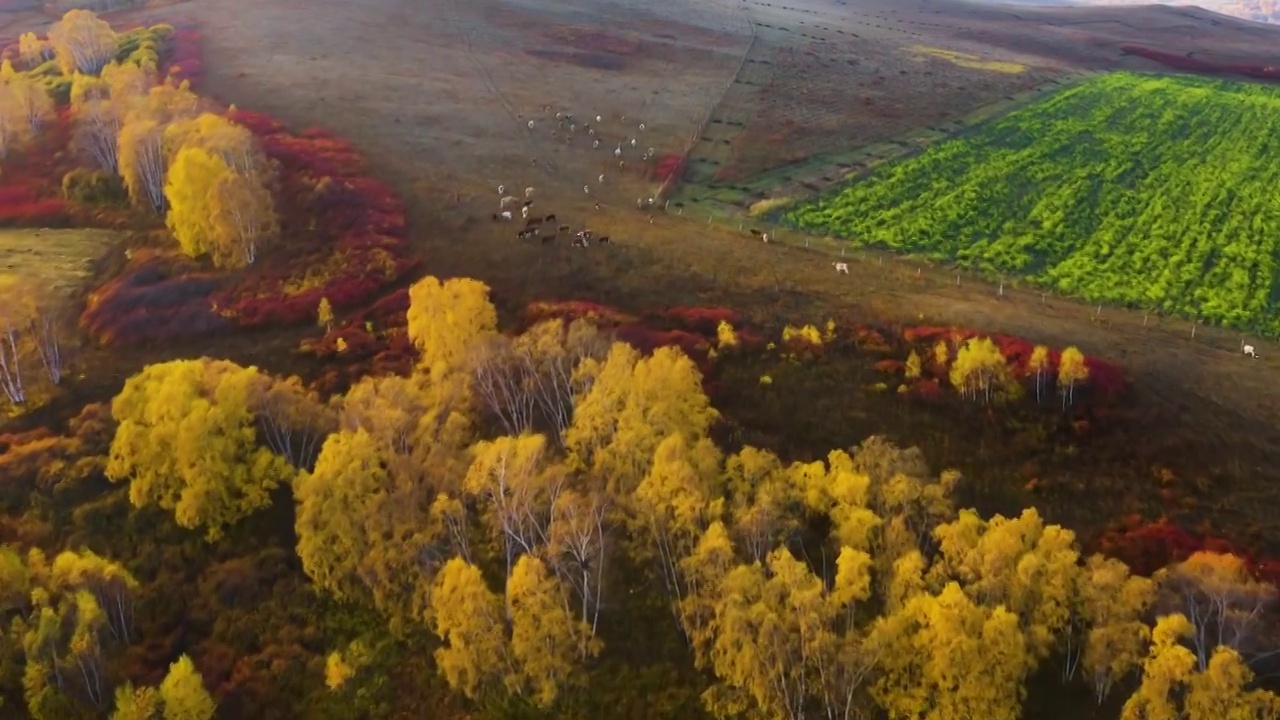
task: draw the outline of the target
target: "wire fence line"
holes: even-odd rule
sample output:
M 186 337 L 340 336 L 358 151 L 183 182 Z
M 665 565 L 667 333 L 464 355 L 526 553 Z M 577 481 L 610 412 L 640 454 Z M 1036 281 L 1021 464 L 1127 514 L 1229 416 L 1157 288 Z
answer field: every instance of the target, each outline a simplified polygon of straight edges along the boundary
M 709 123 L 713 119 L 734 85 L 740 78 L 752 51 L 758 40 L 757 28 L 745 7 L 742 11 L 750 30 L 750 39 L 740 57 L 737 65 L 724 87 L 696 125 L 680 154 L 681 160 L 680 166 L 668 175 L 653 196 L 655 202 L 665 203 L 678 184 L 688 164 L 691 154 L 703 136 Z

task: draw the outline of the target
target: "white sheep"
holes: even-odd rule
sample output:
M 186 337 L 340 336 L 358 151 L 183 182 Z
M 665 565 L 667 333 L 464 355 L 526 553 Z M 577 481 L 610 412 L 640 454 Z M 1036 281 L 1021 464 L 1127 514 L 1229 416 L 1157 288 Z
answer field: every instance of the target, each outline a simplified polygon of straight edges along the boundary
M 619 146 L 615 149 L 614 154 L 615 158 L 621 157 L 622 151 L 621 146 Z
M 498 193 L 501 197 L 505 192 L 505 185 L 500 184 L 497 188 Z
M 524 193 L 526 199 L 530 198 L 534 195 L 535 191 L 534 187 L 530 186 L 525 188 Z
M 593 140 L 592 146 L 594 150 L 594 148 L 598 148 L 600 144 L 600 140 Z
M 630 146 L 634 149 L 637 145 L 637 141 L 635 138 L 631 138 L 630 141 Z
M 510 211 L 504 211 L 499 214 L 500 218 L 505 221 L 510 221 L 514 218 Z
M 584 194 L 589 194 L 590 190 L 588 185 L 584 185 L 583 188 Z
M 599 184 L 603 184 L 605 182 L 605 178 L 604 174 L 600 174 L 598 177 L 598 182 Z
M 530 130 L 534 129 L 535 123 L 533 120 L 529 120 L 527 124 L 528 129 Z
M 600 115 L 596 115 L 595 117 L 595 121 L 598 123 L 602 122 L 602 118 Z
M 529 206 L 522 206 L 521 211 L 522 219 L 528 219 L 530 210 Z
M 500 209 L 504 209 L 513 204 L 519 201 L 515 196 L 504 196 L 500 202 Z
M 832 264 L 838 274 L 849 274 L 849 268 L 847 262 L 836 262 Z
M 1253 345 L 1243 345 L 1242 351 L 1245 356 L 1251 357 L 1256 359 L 1258 356 Z
M 641 122 L 638 126 L 638 128 L 640 132 L 644 132 L 646 128 L 645 124 Z

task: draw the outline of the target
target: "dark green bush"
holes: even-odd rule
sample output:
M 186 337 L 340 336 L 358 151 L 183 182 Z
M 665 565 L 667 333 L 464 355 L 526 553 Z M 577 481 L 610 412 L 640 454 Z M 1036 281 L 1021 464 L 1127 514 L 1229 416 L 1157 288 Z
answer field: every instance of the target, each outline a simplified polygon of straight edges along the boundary
M 71 202 L 87 204 L 100 204 L 119 205 L 127 202 L 127 194 L 118 177 L 102 171 L 92 171 L 82 168 L 77 168 L 67 173 L 62 179 L 62 189 L 65 199 Z

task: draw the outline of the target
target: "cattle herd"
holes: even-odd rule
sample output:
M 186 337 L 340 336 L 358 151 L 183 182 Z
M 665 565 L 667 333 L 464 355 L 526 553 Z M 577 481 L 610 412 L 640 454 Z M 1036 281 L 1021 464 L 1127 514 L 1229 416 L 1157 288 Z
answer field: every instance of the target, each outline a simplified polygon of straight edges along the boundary
M 558 219 L 556 214 L 538 215 L 531 216 L 531 209 L 534 204 L 533 196 L 536 189 L 530 187 L 525 189 L 526 198 L 521 205 L 521 214 L 525 226 L 515 234 L 518 240 L 538 239 L 543 246 L 552 245 L 558 238 L 565 236 L 572 232 L 572 227 L 566 224 L 556 225 Z M 572 247 L 587 248 L 593 241 L 600 245 L 607 245 L 611 242 L 609 236 L 598 236 L 590 229 L 582 229 L 573 234 Z M 505 186 L 499 185 L 498 190 L 501 197 L 499 211 L 492 214 L 492 219 L 497 222 L 511 222 L 515 220 L 513 211 L 505 209 L 520 200 L 511 196 L 502 195 L 505 191 Z

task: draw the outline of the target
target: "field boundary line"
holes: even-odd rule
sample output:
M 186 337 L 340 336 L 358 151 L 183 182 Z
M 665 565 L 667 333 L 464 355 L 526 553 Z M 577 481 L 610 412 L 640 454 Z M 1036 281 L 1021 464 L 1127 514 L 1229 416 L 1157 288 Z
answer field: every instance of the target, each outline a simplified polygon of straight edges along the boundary
M 741 11 L 749 26 L 751 35 L 734 71 L 723 88 L 696 125 L 694 131 L 680 154 L 683 159 L 681 171 L 672 173 L 653 195 L 655 202 L 664 202 L 670 195 L 678 183 L 691 154 L 705 132 L 706 128 L 734 85 L 738 80 L 758 39 L 758 32 L 756 26 L 744 4 Z

